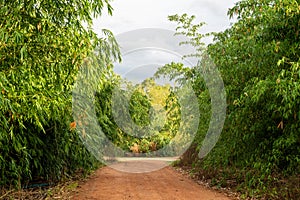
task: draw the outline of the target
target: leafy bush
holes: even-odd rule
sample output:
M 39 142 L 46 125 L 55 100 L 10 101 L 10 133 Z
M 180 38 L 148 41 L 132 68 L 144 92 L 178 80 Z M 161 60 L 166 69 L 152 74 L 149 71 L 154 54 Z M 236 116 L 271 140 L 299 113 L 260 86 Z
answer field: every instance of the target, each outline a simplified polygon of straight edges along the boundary
M 180 116 L 179 105 L 170 85 L 162 86 L 156 84 L 153 79 L 147 79 L 141 84 L 133 85 L 127 81 L 123 84 L 127 84 L 127 89 L 121 89 L 121 79 L 113 73 L 111 77 L 107 77 L 106 84 L 103 85 L 100 90 L 96 92 L 95 105 L 99 123 L 103 131 L 110 141 L 111 141 L 117 146 L 128 152 L 132 151 L 136 153 L 149 153 L 165 147 L 175 135 L 178 131 Z M 113 98 L 113 93 L 117 90 L 120 92 L 116 92 L 117 98 Z M 112 106 L 114 102 L 115 109 L 114 111 Z M 165 112 L 167 116 L 163 116 Z
M 207 157 L 197 162 L 203 175 L 213 172 L 219 177 L 227 179 L 234 179 L 236 183 L 235 187 L 240 188 L 249 196 L 296 199 L 299 195 L 299 184 L 290 184 L 287 180 L 299 180 L 300 143 L 299 82 L 300 75 L 299 60 L 299 2 L 295 0 L 291 1 L 281 0 L 263 0 L 257 1 L 245 0 L 237 3 L 228 13 L 231 17 L 237 14 L 237 21 L 228 29 L 220 33 L 214 33 L 214 43 L 210 45 L 207 50 L 209 54 L 214 61 L 222 75 L 227 93 L 227 117 L 220 140 Z M 202 51 L 201 44 L 197 45 L 195 38 L 201 39 L 202 35 L 197 32 L 199 26 L 191 24 L 193 17 L 189 18 L 185 15 L 170 17 L 182 27 L 186 27 L 185 32 L 178 32 L 191 38 L 190 42 L 196 47 L 199 55 Z M 194 141 L 201 148 L 201 136 Z M 202 84 L 196 83 L 195 88 L 201 88 Z M 282 182 L 285 186 L 278 186 Z M 203 132 L 199 130 L 199 136 Z
M 87 152 L 76 133 L 69 128 L 72 121 L 72 104 L 71 91 L 79 68 L 84 58 L 92 54 L 95 47 L 103 47 L 108 58 L 116 52 L 117 47 L 111 41 L 112 35 L 106 31 L 109 40 L 97 38 L 96 34 L 89 28 L 85 28 L 81 25 L 85 22 L 90 26 L 92 22 L 92 16 L 98 17 L 105 6 L 111 14 L 111 7 L 106 1 L 98 0 L 72 1 L 71 5 L 58 0 L 48 1 L 22 0 L 17 2 L 2 0 L 0 12 L 0 114 L 0 185 L 3 186 L 27 184 L 31 179 L 45 179 L 55 181 L 69 176 L 77 170 L 82 169 L 88 170 L 95 166 L 96 160 Z

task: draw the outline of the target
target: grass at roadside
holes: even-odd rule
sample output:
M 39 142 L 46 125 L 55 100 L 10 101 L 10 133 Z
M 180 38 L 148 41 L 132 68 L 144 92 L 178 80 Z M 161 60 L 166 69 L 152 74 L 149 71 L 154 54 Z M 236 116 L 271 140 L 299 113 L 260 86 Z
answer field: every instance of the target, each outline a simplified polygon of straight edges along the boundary
M 264 200 L 268 199 L 277 200 L 285 199 L 296 200 L 300 199 L 300 175 L 291 176 L 286 178 L 279 174 L 277 175 L 273 174 L 273 182 L 266 184 L 262 183 L 262 187 L 252 187 L 246 185 L 246 177 L 247 171 L 238 169 L 216 169 L 218 168 L 210 169 L 204 169 L 200 166 L 185 165 L 179 161 L 173 163 L 174 168 L 178 171 L 189 176 L 198 183 L 212 189 L 215 189 L 224 193 L 231 197 L 244 200 L 253 200 L 260 199 Z
M 48 186 L 43 186 L 44 184 L 31 184 L 36 186 L 29 188 L 16 189 L 4 188 L 0 188 L 0 199 L 3 200 L 50 200 L 54 199 L 67 200 L 71 199 L 79 185 L 80 182 L 83 182 L 87 180 L 94 171 L 90 170 L 92 171 L 86 172 L 84 172 L 80 171 L 74 174 L 71 178 L 63 180 L 60 182 L 52 184 L 45 184 Z M 98 169 L 99 168 L 103 167 L 103 165 L 99 165 Z
M 13 190 L 2 189 L 0 199 L 7 200 L 31 200 L 60 199 L 66 200 L 71 198 L 71 194 L 74 192 L 78 185 L 78 180 L 70 180 L 53 186 L 41 187 L 34 188 L 28 189 L 11 189 Z

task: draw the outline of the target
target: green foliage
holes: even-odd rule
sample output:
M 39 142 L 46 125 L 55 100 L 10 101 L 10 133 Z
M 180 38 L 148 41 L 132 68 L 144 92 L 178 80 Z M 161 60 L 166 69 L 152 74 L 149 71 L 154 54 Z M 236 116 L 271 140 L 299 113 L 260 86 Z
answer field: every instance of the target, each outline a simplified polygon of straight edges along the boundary
M 299 27 L 300 13 L 299 1 L 293 0 L 263 0 L 257 1 L 246 0 L 238 2 L 228 13 L 230 17 L 237 15 L 237 22 L 223 32 L 215 34 L 214 41 L 208 48 L 208 52 L 214 61 L 222 75 L 227 93 L 228 114 L 220 140 L 217 145 L 207 157 L 198 163 L 207 174 L 212 171 L 219 176 L 235 179 L 237 188 L 241 188 L 250 196 L 273 198 L 279 198 L 298 199 L 299 195 L 298 184 L 291 184 L 287 181 L 299 176 L 300 145 L 299 80 L 300 76 L 299 59 L 300 50 L 299 45 Z M 188 31 L 183 33 L 194 41 L 195 34 L 188 34 L 194 27 L 190 20 L 194 18 L 176 17 L 176 21 Z M 197 140 L 196 143 L 201 144 L 201 140 Z M 286 186 L 278 186 L 282 182 Z
M 216 37 L 216 44 L 210 47 L 211 53 L 222 70 L 224 79 L 228 86 L 229 119 L 226 125 L 228 129 L 224 135 L 231 132 L 240 140 L 232 141 L 231 157 L 237 157 L 235 162 L 257 168 L 266 175 L 279 172 L 289 174 L 299 173 L 299 110 L 299 58 L 299 43 L 297 29 L 300 15 L 294 15 L 299 11 L 299 7 L 294 8 L 295 1 L 260 1 L 255 3 L 251 1 L 242 1 L 229 11 L 230 16 L 237 12 L 239 21 L 233 27 L 220 34 Z
M 144 95 L 141 91 L 135 90 L 134 90 L 130 99 L 129 106 L 129 111 L 131 118 L 136 125 L 141 126 L 146 126 L 150 124 L 150 112 L 151 104 L 146 95 Z
M 95 105 L 100 127 L 101 127 L 106 136 L 117 146 L 128 152 L 132 151 L 136 153 L 144 153 L 153 152 L 166 146 L 177 133 L 179 128 L 180 118 L 180 111 L 177 98 L 169 85 L 162 86 L 155 83 L 154 79 L 146 79 L 143 83 L 134 85 L 126 81 L 124 82 L 116 75 L 111 73 L 111 77 L 107 77 L 106 84 L 96 92 Z M 121 90 L 117 94 L 117 98 L 113 98 L 113 93 L 117 90 Z M 126 84 L 126 89 L 122 89 L 121 84 Z M 113 111 L 113 103 L 115 107 Z
M 0 112 L 0 185 L 11 185 L 19 186 L 33 179 L 41 179 L 56 180 L 61 179 L 81 168 L 89 170 L 96 164 L 95 160 L 86 150 L 75 132 L 70 129 L 69 125 L 72 121 L 72 104 L 71 91 L 78 71 L 84 58 L 92 54 L 96 47 L 101 47 L 102 54 L 107 56 L 100 58 L 108 62 L 110 55 L 117 56 L 116 46 L 109 31 L 104 31 L 108 38 L 97 38 L 96 34 L 89 28 L 84 28 L 83 21 L 90 26 L 92 22 L 92 18 L 100 15 L 103 8 L 107 6 L 109 14 L 113 10 L 107 1 L 97 0 L 82 0 L 69 3 L 55 0 L 51 1 L 38 1 L 34 0 L 24 1 L 14 1 L 0 0 L 0 21 Z

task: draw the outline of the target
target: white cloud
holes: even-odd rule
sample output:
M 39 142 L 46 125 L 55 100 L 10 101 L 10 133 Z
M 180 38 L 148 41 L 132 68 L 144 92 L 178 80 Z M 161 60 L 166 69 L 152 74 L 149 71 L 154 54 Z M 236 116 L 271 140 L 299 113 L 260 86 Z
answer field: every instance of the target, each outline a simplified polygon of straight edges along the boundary
M 117 37 L 120 42 L 121 48 L 128 50 L 146 46 L 151 47 L 157 47 L 176 52 L 181 48 L 178 44 L 182 39 L 172 37 L 169 32 L 160 31 L 148 32 L 144 30 L 138 31 L 133 31 L 147 28 L 154 28 L 167 29 L 175 32 L 176 24 L 167 20 L 167 16 L 175 14 L 181 14 L 196 15 L 196 22 L 206 22 L 207 24 L 200 30 L 204 33 L 209 32 L 219 32 L 229 27 L 230 23 L 227 13 L 228 9 L 234 5 L 237 0 L 155 0 L 115 0 L 111 3 L 114 9 L 113 16 L 104 15 L 94 21 L 94 31 L 101 34 L 101 29 L 104 28 L 111 30 Z M 169 63 L 176 60 L 176 58 L 161 52 L 159 55 L 154 55 L 146 51 L 125 56 L 123 62 L 115 65 L 115 69 L 121 74 L 125 73 L 132 70 L 127 76 L 132 79 L 141 80 L 153 74 L 158 65 Z M 181 50 L 180 55 L 185 55 L 191 53 L 191 49 L 184 47 L 185 52 Z M 125 33 L 132 30 L 130 37 Z M 142 40 L 146 38 L 146 42 Z M 153 66 L 152 71 L 150 66 Z
M 116 34 L 140 28 L 162 28 L 174 30 L 175 24 L 168 21 L 167 16 L 169 15 L 186 13 L 190 15 L 196 15 L 198 21 L 203 21 L 208 23 L 207 27 L 203 27 L 208 31 L 219 31 L 224 29 L 229 26 L 230 23 L 227 14 L 228 8 L 232 7 L 237 0 L 230 0 L 226 1 L 222 0 L 115 0 L 111 3 L 114 9 L 113 16 L 109 16 L 105 14 L 100 18 L 95 20 L 95 25 L 94 27 L 96 32 L 100 33 L 101 28 L 107 28 L 111 30 Z

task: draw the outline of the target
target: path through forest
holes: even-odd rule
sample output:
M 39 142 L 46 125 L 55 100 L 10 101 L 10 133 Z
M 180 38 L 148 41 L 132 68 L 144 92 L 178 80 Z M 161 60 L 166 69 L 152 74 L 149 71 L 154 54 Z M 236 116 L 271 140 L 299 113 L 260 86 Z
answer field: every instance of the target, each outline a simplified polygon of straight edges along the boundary
M 75 200 L 82 200 L 86 199 L 91 200 L 149 200 L 215 200 L 231 200 L 226 195 L 213 190 L 210 190 L 204 186 L 198 184 L 191 179 L 182 174 L 171 167 L 168 166 L 158 170 L 146 173 L 132 173 L 122 172 L 109 167 L 105 167 L 98 170 L 85 182 L 79 185 L 79 188 L 73 198 Z M 153 163 L 137 161 L 128 161 L 125 165 L 129 164 L 135 167 L 143 167 L 155 164 L 159 165 L 161 161 L 150 161 Z

